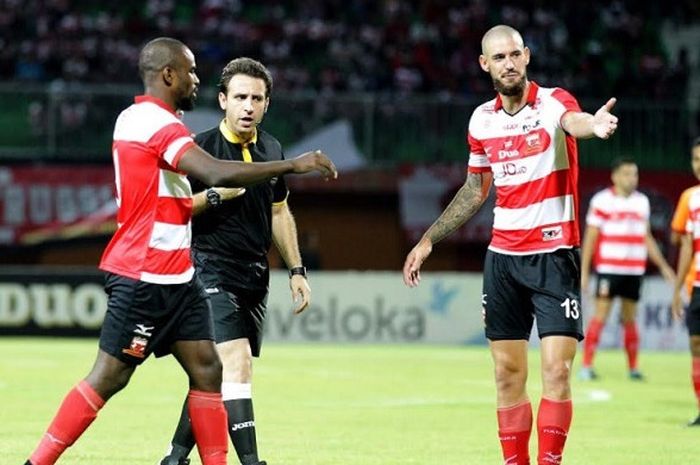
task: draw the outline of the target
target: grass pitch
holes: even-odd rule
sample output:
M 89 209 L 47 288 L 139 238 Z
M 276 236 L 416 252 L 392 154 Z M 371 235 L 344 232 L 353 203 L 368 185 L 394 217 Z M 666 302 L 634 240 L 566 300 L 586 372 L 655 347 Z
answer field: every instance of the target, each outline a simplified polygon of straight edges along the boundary
M 271 465 L 461 465 L 501 464 L 494 409 L 495 398 L 490 355 L 485 347 L 284 345 L 267 344 L 255 366 L 254 395 L 260 454 Z M 574 421 L 564 457 L 564 465 L 682 465 L 700 463 L 700 428 L 686 428 L 684 423 L 697 413 L 689 377 L 690 361 L 688 353 L 641 353 L 641 367 L 649 380 L 638 384 L 626 378 L 624 355 L 618 351 L 600 352 L 596 367 L 602 379 L 595 382 L 574 382 Z M 66 392 L 89 371 L 97 349 L 96 340 L 64 340 L 29 338 L 0 338 L 0 464 L 22 464 L 33 449 Z M 64 465 L 157 465 L 175 426 L 186 389 L 186 378 L 172 358 L 150 359 L 136 372 L 130 385 L 108 403 L 92 426 L 58 463 Z M 535 404 L 540 392 L 538 353 L 531 353 L 529 392 Z M 531 449 L 534 458 L 536 441 L 533 434 Z M 236 463 L 231 450 L 229 463 Z M 200 463 L 194 452 L 193 464 Z

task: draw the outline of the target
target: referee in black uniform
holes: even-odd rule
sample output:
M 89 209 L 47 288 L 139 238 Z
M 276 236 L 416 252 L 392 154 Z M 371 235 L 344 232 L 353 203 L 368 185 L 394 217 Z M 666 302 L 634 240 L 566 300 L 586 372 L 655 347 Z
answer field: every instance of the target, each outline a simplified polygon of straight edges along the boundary
M 242 465 L 265 465 L 258 459 L 251 391 L 252 373 L 252 358 L 260 354 L 269 280 L 268 251 L 273 240 L 290 271 L 290 285 L 296 313 L 302 312 L 310 304 L 310 290 L 300 256 L 295 222 L 287 204 L 288 190 L 283 176 L 244 189 L 211 187 L 191 178 L 193 196 L 193 249 L 195 266 L 210 298 L 213 311 L 217 349 L 223 363 L 222 395 L 228 416 L 229 434 Z M 254 162 L 276 161 L 285 158 L 279 141 L 258 127 L 269 105 L 272 81 L 269 71 L 259 62 L 248 58 L 237 58 L 227 64 L 221 75 L 218 98 L 221 109 L 225 111 L 225 117 L 219 126 L 198 134 L 195 141 L 208 152 L 221 159 Z M 167 456 L 161 461 L 161 465 L 185 465 L 189 463 L 188 456 L 194 445 L 187 409 L 184 408 Z

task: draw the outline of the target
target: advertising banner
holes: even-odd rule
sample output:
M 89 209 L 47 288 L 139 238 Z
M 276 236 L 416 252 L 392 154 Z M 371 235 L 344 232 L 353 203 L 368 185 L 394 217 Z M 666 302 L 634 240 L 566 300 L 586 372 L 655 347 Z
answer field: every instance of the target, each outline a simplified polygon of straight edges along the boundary
M 112 233 L 115 228 L 116 203 L 114 199 L 114 175 L 111 165 L 86 165 L 64 166 L 22 166 L 0 167 L 0 245 L 28 245 L 40 243 L 49 240 L 61 240 L 81 236 Z
M 482 275 L 477 273 L 424 273 L 419 287 L 412 289 L 405 288 L 399 272 L 315 272 L 310 277 L 313 297 L 311 307 L 299 315 L 293 315 L 287 273 L 275 270 L 272 274 L 265 330 L 265 341 L 292 342 L 439 344 L 484 344 L 481 298 Z M 95 270 L 61 271 L 53 272 L 42 269 L 6 269 L 0 273 L 0 335 L 93 336 L 97 336 L 106 310 L 107 298 L 103 290 L 103 275 Z M 673 321 L 670 312 L 670 286 L 659 277 L 651 277 L 644 280 L 638 311 L 641 348 L 653 350 L 688 350 L 688 337 L 684 323 Z M 601 347 L 620 347 L 621 339 L 618 310 L 614 308 L 601 339 Z M 589 320 L 593 307 L 593 299 L 584 293 L 582 319 Z M 537 346 L 537 331 L 534 327 L 532 343 Z
M 5 267 L 0 272 L 0 335 L 90 336 L 98 335 L 107 308 L 107 297 L 103 289 L 103 275 L 93 269 L 68 271 L 63 269 L 52 271 L 46 268 L 27 268 Z
M 405 286 L 400 273 L 390 272 L 321 272 L 310 276 L 313 300 L 309 309 L 299 315 L 293 315 L 291 297 L 288 291 L 288 277 L 283 273 L 275 273 L 272 278 L 266 326 L 266 333 L 270 340 L 287 341 L 317 341 L 363 343 L 444 343 L 455 344 L 484 343 L 481 309 L 481 275 L 461 273 L 424 273 L 419 287 L 410 289 Z

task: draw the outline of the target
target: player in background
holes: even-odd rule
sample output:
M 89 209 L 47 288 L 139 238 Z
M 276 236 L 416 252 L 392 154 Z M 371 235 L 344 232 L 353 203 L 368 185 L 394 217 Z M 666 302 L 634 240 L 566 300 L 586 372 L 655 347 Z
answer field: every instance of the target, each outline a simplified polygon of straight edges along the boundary
M 688 212 L 687 208 L 681 208 L 682 204 L 687 203 L 687 197 L 695 187 L 694 186 L 685 190 L 680 197 L 673 216 L 671 224 L 671 239 L 670 241 L 672 245 L 680 247 L 681 243 L 681 239 L 686 233 L 686 227 L 688 219 Z M 685 287 L 688 299 L 692 293 L 695 278 L 695 272 L 694 267 L 690 267 L 687 275 L 685 279 Z M 691 143 L 691 153 L 700 146 L 700 136 Z M 700 171 L 694 172 L 695 176 L 700 180 Z
M 682 319 L 685 312 L 685 320 L 689 333 L 689 343 L 692 360 L 691 371 L 691 378 L 698 406 L 698 416 L 690 422 L 688 426 L 700 426 L 700 186 L 694 186 L 684 191 L 680 197 L 673 221 L 674 232 L 680 233 L 675 223 L 686 217 L 686 232 L 680 236 L 680 248 L 676 282 L 674 289 L 672 304 L 673 316 L 678 320 Z M 692 145 L 691 152 L 691 164 L 694 175 L 700 182 L 700 138 L 696 138 Z M 690 271 L 694 277 L 689 306 L 684 311 L 681 293 L 684 284 L 685 278 Z
M 631 158 L 618 158 L 613 162 L 611 177 L 613 185 L 597 193 L 592 197 L 586 219 L 586 225 L 581 252 L 582 273 L 581 284 L 584 293 L 588 288 L 591 265 L 593 261 L 597 278 L 595 305 L 595 313 L 589 322 L 583 345 L 583 360 L 579 378 L 585 380 L 597 379 L 597 375 L 593 368 L 594 355 L 615 297 L 619 297 L 621 304 L 621 319 L 624 335 L 624 347 L 626 352 L 630 379 L 642 381 L 643 377 L 637 365 L 639 342 L 639 335 L 636 323 L 636 315 L 642 277 L 646 270 L 647 255 L 659 269 L 664 278 L 672 284 L 675 280 L 675 274 L 663 256 L 651 232 L 650 218 L 650 205 L 647 196 L 637 190 L 639 176 L 636 162 Z
M 178 110 L 191 110 L 194 106 L 199 82 L 194 55 L 182 42 L 169 38 L 157 38 L 145 45 L 139 56 L 139 72 L 146 91 L 117 118 L 112 146 L 118 207 L 118 228 L 103 254 L 100 266 L 106 273 L 105 289 L 108 295 L 108 306 L 100 337 L 98 354 L 91 372 L 69 392 L 26 465 L 53 465 L 66 449 L 76 441 L 95 419 L 98 412 L 111 397 L 125 387 L 136 368 L 152 353 L 160 356 L 172 353 L 188 375 L 190 390 L 188 396 L 189 414 L 203 465 L 225 465 L 227 451 L 226 417 L 221 394 L 222 367 L 214 344 L 211 314 L 203 285 L 195 273 L 190 254 L 190 224 L 192 209 L 192 193 L 186 173 L 212 185 L 239 186 L 255 184 L 283 174 L 318 171 L 328 178 L 338 174 L 328 158 L 320 153 L 307 154 L 293 160 L 254 164 L 217 160 L 195 144 L 190 132 L 178 118 Z
M 210 298 L 214 319 L 214 330 L 218 351 L 223 364 L 222 396 L 228 419 L 229 434 L 242 465 L 265 465 L 258 457 L 252 398 L 252 358 L 260 356 L 269 284 L 269 265 L 266 256 L 273 241 L 289 270 L 292 299 L 296 302 L 294 312 L 299 314 L 309 305 L 311 293 L 299 250 L 295 221 L 287 202 L 289 192 L 283 176 L 244 189 L 213 187 L 192 179 L 194 194 L 193 245 L 195 266 Z M 197 135 L 194 141 L 219 159 L 255 162 L 284 159 L 281 145 L 277 139 L 259 127 L 269 104 L 273 83 L 271 74 L 260 62 L 247 58 L 237 58 L 226 65 L 220 77 L 218 100 L 225 117 L 218 126 Z M 195 445 L 186 401 L 167 456 L 161 461 L 161 465 L 184 465 L 189 463 L 188 456 Z
M 480 67 L 490 75 L 497 93 L 495 98 L 477 107 L 470 119 L 467 139 L 470 149 L 466 182 L 451 202 L 407 256 L 403 270 L 404 282 L 412 288 L 420 283 L 420 267 L 436 244 L 472 217 L 485 201 L 492 181 L 497 188 L 492 239 L 485 260 L 482 302 L 485 318 L 485 330 L 495 367 L 498 431 L 505 463 L 512 465 L 530 464 L 529 443 L 533 418 L 531 404 L 526 391 L 528 342 L 535 317 L 541 340 L 542 377 L 543 390 L 537 418 L 538 444 L 538 464 L 560 464 L 572 417 L 570 373 L 578 341 L 583 339 L 580 302 L 580 274 L 578 208 L 578 159 L 576 138 L 609 138 L 617 128 L 617 118 L 609 112 L 616 101 L 612 98 L 593 115 L 582 111 L 574 97 L 563 89 L 541 87 L 526 77 L 530 54 L 519 32 L 509 26 L 499 25 L 490 29 L 481 41 Z

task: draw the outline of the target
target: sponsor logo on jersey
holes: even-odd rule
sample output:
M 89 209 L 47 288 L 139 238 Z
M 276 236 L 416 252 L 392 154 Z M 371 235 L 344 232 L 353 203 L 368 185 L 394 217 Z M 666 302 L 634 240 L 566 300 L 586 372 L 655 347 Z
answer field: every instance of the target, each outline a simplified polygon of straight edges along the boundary
M 501 165 L 502 171 L 494 171 L 494 179 L 501 179 L 509 176 L 513 176 L 521 174 L 525 174 L 527 171 L 527 167 L 523 166 L 519 166 L 514 163 L 504 163 Z
M 499 160 L 501 160 L 509 158 L 514 158 L 519 156 L 519 151 L 517 150 L 499 150 L 498 152 L 498 156 Z
M 563 230 L 561 226 L 555 226 L 557 227 L 542 228 L 542 241 L 551 241 L 558 240 L 563 238 Z
M 529 123 L 523 124 L 522 128 L 523 132 L 527 133 L 535 129 L 540 126 L 541 122 L 538 118 L 534 123 Z

